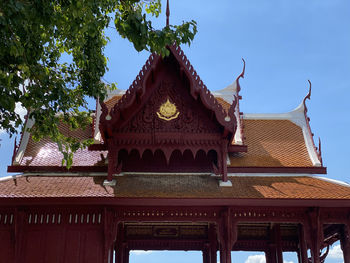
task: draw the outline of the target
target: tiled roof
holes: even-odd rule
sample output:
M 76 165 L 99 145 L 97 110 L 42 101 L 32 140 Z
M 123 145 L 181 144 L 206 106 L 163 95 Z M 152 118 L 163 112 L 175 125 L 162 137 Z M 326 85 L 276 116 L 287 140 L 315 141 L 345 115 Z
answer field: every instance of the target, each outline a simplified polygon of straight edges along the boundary
M 122 98 L 123 95 L 116 95 L 104 102 L 106 105 L 109 111 L 111 110 L 111 109 L 116 103 L 118 101 Z
M 226 101 L 224 99 L 220 97 L 216 97 L 216 100 L 219 102 L 226 112 L 228 112 L 231 105 Z
M 248 147 L 248 153 L 238 153 L 230 155 L 230 167 L 313 167 L 306 148 L 301 128 L 288 120 L 244 120 L 244 134 L 246 138 L 245 142 Z M 20 164 L 22 166 L 61 166 L 62 154 L 59 152 L 56 144 L 47 139 L 43 139 L 39 142 L 35 142 L 30 138 L 23 158 Z M 105 166 L 104 160 L 107 156 L 107 151 L 90 151 L 85 149 L 79 151 L 74 155 L 73 162 L 73 166 Z M 65 133 L 81 139 L 88 139 L 91 135 L 91 126 L 84 130 L 70 131 L 66 128 L 63 129 Z
M 278 177 L 247 176 L 243 177 L 229 177 L 232 183 L 232 187 L 219 187 L 217 178 L 207 175 L 127 175 L 115 178 L 117 182 L 116 186 L 103 186 L 103 181 L 105 177 L 64 176 L 60 177 L 55 176 L 24 176 L 0 182 L 0 198 L 59 197 L 105 197 L 128 198 L 215 198 L 248 199 L 254 198 L 265 199 L 350 199 L 350 187 L 343 186 L 313 177 L 282 176 Z
M 243 120 L 245 143 L 248 147 L 248 152 L 231 154 L 229 167 L 314 167 L 311 161 L 306 147 L 302 130 L 299 126 L 288 120 L 263 120 L 255 119 Z M 35 142 L 30 138 L 23 157 L 19 166 L 61 166 L 62 154 L 59 152 L 56 144 L 47 139 L 43 139 L 39 142 Z M 107 156 L 107 151 L 91 151 L 84 149 L 75 153 L 73 160 L 73 166 L 105 166 L 104 160 Z M 71 131 L 65 126 L 61 125 L 61 130 L 66 134 L 81 139 L 87 139 L 92 137 L 92 128 L 88 127 L 84 130 Z M 110 110 L 116 102 L 121 98 L 121 95 L 116 95 L 105 102 Z M 221 98 L 217 97 L 218 101 L 227 112 L 231 105 Z
M 243 120 L 244 129 L 245 143 L 248 147 L 248 153 L 238 153 L 230 155 L 231 167 L 311 167 L 313 166 L 306 147 L 302 130 L 300 127 L 288 120 Z
M 58 149 L 57 144 L 46 138 L 36 142 L 30 137 L 28 143 L 27 147 L 25 151 L 24 156 L 20 164 L 22 166 L 61 166 L 63 157 L 62 153 Z M 73 165 L 78 166 L 98 166 L 105 165 L 103 158 L 106 158 L 108 152 L 104 151 L 99 152 L 93 151 L 88 151 L 88 148 L 83 150 L 79 150 L 74 154 L 73 161 Z M 84 130 L 80 129 L 74 131 L 70 131 L 68 127 L 61 124 L 60 129 L 63 133 L 82 140 L 90 138 L 92 133 L 91 126 L 88 127 Z

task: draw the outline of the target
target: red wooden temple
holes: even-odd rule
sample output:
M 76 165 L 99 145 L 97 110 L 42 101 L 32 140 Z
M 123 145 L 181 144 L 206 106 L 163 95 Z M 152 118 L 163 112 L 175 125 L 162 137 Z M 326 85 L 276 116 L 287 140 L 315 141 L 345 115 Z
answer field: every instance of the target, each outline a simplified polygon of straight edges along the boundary
M 79 139 L 94 138 L 95 142 L 90 148 L 75 153 L 72 169 L 68 170 L 61 165 L 62 156 L 55 144 L 46 138 L 36 143 L 25 130 L 19 144 L 15 148 L 12 162 L 7 171 L 21 174 L 1 179 L 0 186 L 0 262 L 109 262 L 128 263 L 130 250 L 202 250 L 204 263 L 231 263 L 231 251 L 265 251 L 267 263 L 283 263 L 283 252 L 296 251 L 300 263 L 319 263 L 325 260 L 329 246 L 340 240 L 345 263 L 350 263 L 350 186 L 321 176 L 326 170 L 322 163 L 320 147 L 315 146 L 307 115 L 306 99 L 310 98 L 310 92 L 295 110 L 280 114 L 244 114 L 240 112 L 240 79 L 244 74 L 244 70 L 233 83 L 225 89 L 213 92 L 208 90 L 178 45 L 169 47 L 170 56 L 163 58 L 152 53 L 127 92 L 117 91 L 97 106 L 93 124 L 88 129 L 72 131 L 61 124 L 62 132 Z M 27 128 L 36 124 L 30 118 L 26 124 Z

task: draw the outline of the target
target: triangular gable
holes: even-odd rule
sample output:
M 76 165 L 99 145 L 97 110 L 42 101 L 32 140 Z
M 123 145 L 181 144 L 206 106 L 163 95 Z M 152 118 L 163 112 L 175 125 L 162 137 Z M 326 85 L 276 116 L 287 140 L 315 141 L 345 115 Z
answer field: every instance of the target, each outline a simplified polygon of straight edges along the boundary
M 165 58 L 152 54 L 131 86 L 109 112 L 105 104 L 101 102 L 102 111 L 99 128 L 105 145 L 109 152 L 109 158 L 112 163 L 109 168 L 109 178 L 114 174 L 122 171 L 119 151 L 122 149 L 129 153 L 136 148 L 140 157 L 147 150 L 151 150 L 154 155 L 157 150 L 163 151 L 167 164 L 174 151 L 179 150 L 182 154 L 187 150 L 191 151 L 193 158 L 197 158 L 197 154 L 200 150 L 209 156 L 211 151 L 215 152 L 215 162 L 213 170 L 208 171 L 226 175 L 226 164 L 227 152 L 235 132 L 237 125 L 235 113 L 236 97 L 227 112 L 206 87 L 189 62 L 180 47 L 174 45 L 169 47 L 170 55 Z
M 155 73 L 154 71 L 159 63 L 164 60 L 159 55 L 151 54 L 149 58 L 136 78 L 120 100 L 119 99 L 109 113 L 106 105 L 102 104 L 102 113 L 100 119 L 100 128 L 103 137 L 109 129 L 113 126 L 127 122 L 127 118 L 133 115 L 138 109 L 132 108 L 136 104 L 142 103 L 145 96 L 147 97 L 147 82 L 151 78 L 153 78 Z M 231 106 L 227 112 L 206 87 L 188 60 L 179 46 L 172 45 L 168 47 L 173 57 L 174 57 L 179 65 L 181 72 L 188 78 L 190 90 L 189 91 L 193 99 L 200 101 L 202 105 L 213 113 L 219 126 L 225 131 L 226 135 L 230 134 L 232 136 L 235 132 L 237 126 L 234 112 L 236 104 L 236 97 Z

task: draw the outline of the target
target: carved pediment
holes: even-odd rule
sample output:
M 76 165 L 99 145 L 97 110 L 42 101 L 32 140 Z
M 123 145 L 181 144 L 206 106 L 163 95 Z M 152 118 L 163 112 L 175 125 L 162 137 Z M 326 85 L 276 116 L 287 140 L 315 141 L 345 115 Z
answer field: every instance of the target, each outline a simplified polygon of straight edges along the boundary
M 213 133 L 221 134 L 221 136 L 230 139 L 233 135 L 236 129 L 236 119 L 234 113 L 234 108 L 236 104 L 236 99 L 232 104 L 230 109 L 226 112 L 221 105 L 204 85 L 185 56 L 180 48 L 176 46 L 169 47 L 170 52 L 170 56 L 163 58 L 152 54 L 150 58 L 145 65 L 139 75 L 126 93 L 109 112 L 106 106 L 102 104 L 102 112 L 100 124 L 100 131 L 106 143 L 108 138 L 118 136 L 117 134 L 131 132 L 139 133 L 156 132 L 181 132 L 194 134 Z
M 137 113 L 131 119 L 127 124 L 122 127 L 117 127 L 114 131 L 115 134 L 122 133 L 170 133 L 199 134 L 208 133 L 221 134 L 220 127 L 214 120 L 210 118 L 211 114 L 208 110 L 204 109 L 200 102 L 193 99 L 188 92 L 186 94 L 186 87 L 181 87 L 181 82 L 162 80 L 159 84 L 159 88 L 155 90 L 143 108 Z
M 160 168 L 150 171 L 167 171 L 185 168 L 176 166 L 177 158 L 183 160 L 188 159 L 184 153 L 189 150 L 193 156 L 188 166 L 189 171 L 202 170 L 209 172 L 218 171 L 226 176 L 226 158 L 228 147 L 236 129 L 236 118 L 234 112 L 236 103 L 236 99 L 227 112 L 205 86 L 179 47 L 171 45 L 169 56 L 165 58 L 152 54 L 136 79 L 128 90 L 109 112 L 106 106 L 101 102 L 102 114 L 100 120 L 100 130 L 105 144 L 109 152 L 109 179 L 113 173 L 118 173 L 123 170 L 122 166 L 133 168 L 137 166 L 144 171 L 158 163 Z M 150 153 L 147 158 L 143 155 L 148 149 Z M 200 150 L 204 155 L 196 155 Z

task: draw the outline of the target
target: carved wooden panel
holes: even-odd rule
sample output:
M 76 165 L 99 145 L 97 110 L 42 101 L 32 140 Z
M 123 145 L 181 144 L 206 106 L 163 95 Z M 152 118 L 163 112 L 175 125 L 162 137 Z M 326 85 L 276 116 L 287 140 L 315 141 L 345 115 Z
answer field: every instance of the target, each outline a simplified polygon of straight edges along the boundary
M 175 81 L 163 80 L 159 83 L 159 87 L 154 91 L 149 99 L 142 109 L 133 117 L 129 123 L 123 127 L 114 131 L 118 133 L 124 133 L 133 132 L 137 133 L 168 132 L 195 133 L 220 133 L 218 126 L 210 118 L 210 114 L 208 114 L 208 110 L 204 109 L 200 102 L 193 99 L 189 93 L 189 88 L 183 85 L 186 85 L 179 80 Z

